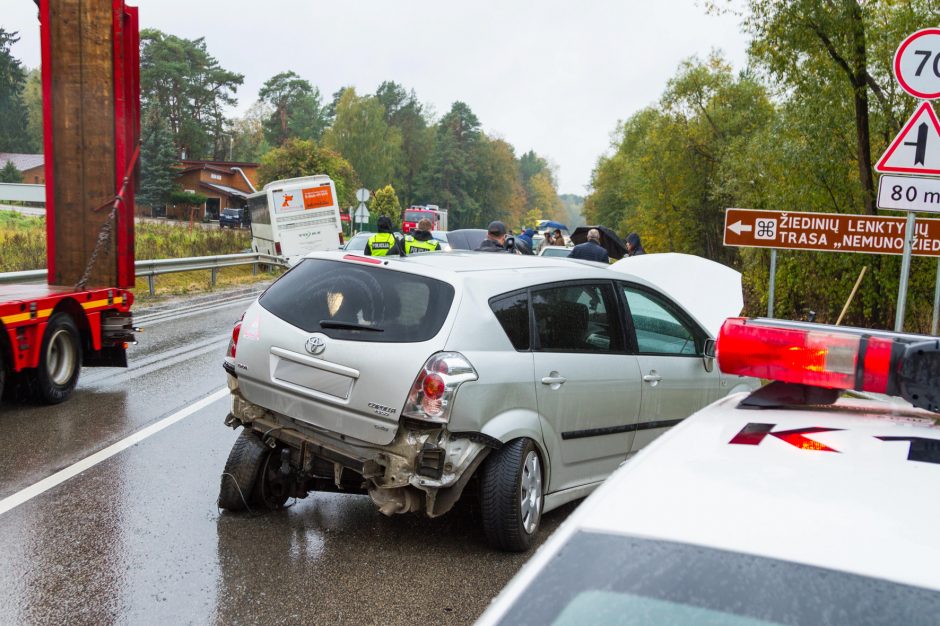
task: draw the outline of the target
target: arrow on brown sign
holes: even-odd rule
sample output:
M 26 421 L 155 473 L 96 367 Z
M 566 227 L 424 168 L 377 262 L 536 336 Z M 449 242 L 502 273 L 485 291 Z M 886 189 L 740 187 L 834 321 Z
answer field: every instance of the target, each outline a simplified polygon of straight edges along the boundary
M 725 215 L 724 245 L 728 246 L 878 254 L 903 254 L 905 218 L 892 216 L 773 211 L 728 208 Z M 940 256 L 940 219 L 917 219 L 912 253 L 921 256 Z

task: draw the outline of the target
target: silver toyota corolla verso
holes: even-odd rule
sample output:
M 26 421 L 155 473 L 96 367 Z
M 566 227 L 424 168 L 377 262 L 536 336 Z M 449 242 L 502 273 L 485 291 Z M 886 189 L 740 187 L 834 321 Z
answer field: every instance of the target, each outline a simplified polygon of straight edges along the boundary
M 461 252 L 386 259 L 333 252 L 311 254 L 264 292 L 236 326 L 225 363 L 234 404 L 226 424 L 244 428 L 230 454 L 222 478 L 219 506 L 230 511 L 276 507 L 312 491 L 368 493 L 383 514 L 423 511 L 433 517 L 448 512 L 468 486 L 479 490 L 483 529 L 494 547 L 523 551 L 531 545 L 543 512 L 588 494 L 625 459 L 690 414 L 731 391 L 756 387 L 756 380 L 723 375 L 713 366 L 714 331 L 707 330 L 717 308 L 733 316 L 740 310 L 740 284 L 725 304 L 721 290 L 702 288 L 698 296 L 681 298 L 630 272 L 629 259 L 623 267 L 530 256 Z M 712 262 L 687 256 L 690 271 Z M 643 275 L 657 274 L 650 254 Z M 708 302 L 696 316 L 695 301 Z

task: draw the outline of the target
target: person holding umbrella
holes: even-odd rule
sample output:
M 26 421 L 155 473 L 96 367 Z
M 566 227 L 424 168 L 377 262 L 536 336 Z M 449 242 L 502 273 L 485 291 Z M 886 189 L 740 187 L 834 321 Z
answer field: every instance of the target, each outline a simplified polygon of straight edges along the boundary
M 570 258 L 586 260 L 604 263 L 609 263 L 609 256 L 606 250 L 600 244 L 600 233 L 598 229 L 593 228 L 587 232 L 587 240 L 583 243 L 576 245 L 571 251 L 568 256 Z
M 626 256 L 628 252 L 626 247 L 623 242 L 615 232 L 609 228 L 601 225 L 585 226 L 577 227 L 571 235 L 571 240 L 576 244 L 582 244 L 588 242 L 588 234 L 595 230 L 599 236 L 599 240 L 595 240 L 598 245 L 607 253 L 609 259 L 618 260 Z

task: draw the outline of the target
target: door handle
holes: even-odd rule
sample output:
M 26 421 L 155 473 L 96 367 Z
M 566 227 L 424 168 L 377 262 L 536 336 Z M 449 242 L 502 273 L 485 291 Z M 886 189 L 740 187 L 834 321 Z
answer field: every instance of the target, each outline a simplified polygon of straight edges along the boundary
M 550 376 L 541 378 L 541 383 L 547 385 L 559 385 L 564 384 L 567 380 L 567 378 L 560 376 Z
M 654 384 L 654 385 L 662 380 L 662 378 L 654 369 L 648 374 L 643 376 L 643 381 L 648 382 Z

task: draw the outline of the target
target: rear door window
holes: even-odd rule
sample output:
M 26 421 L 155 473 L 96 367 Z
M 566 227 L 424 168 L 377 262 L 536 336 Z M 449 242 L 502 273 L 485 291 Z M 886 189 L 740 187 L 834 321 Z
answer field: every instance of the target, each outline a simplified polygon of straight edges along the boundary
M 320 259 L 305 259 L 268 289 L 259 300 L 262 307 L 290 324 L 309 332 L 322 332 L 331 338 L 373 342 L 420 342 L 429 340 L 440 331 L 453 302 L 455 292 L 451 285 L 434 279 L 384 268 Z
M 530 330 L 528 300 L 526 291 L 522 291 L 491 299 L 490 306 L 504 331 L 517 351 L 525 351 L 530 349 Z
M 536 329 L 537 349 L 544 351 L 579 352 L 622 352 L 624 348 L 619 322 L 619 311 L 611 284 L 585 284 L 577 283 L 532 290 L 532 304 Z

